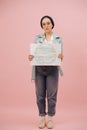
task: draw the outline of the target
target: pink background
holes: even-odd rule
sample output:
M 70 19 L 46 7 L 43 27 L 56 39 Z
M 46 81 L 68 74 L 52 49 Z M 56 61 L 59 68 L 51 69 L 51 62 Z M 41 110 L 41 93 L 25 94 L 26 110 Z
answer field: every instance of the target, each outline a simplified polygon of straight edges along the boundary
M 53 31 L 57 34 L 61 36 L 64 44 L 63 46 L 64 50 L 64 58 L 62 66 L 64 72 L 64 76 L 60 77 L 59 88 L 57 107 L 57 112 L 55 118 L 54 117 L 55 123 L 55 129 L 63 130 L 67 129 L 68 130 L 87 130 L 87 0 L 65 0 L 67 1 L 61 0 L 43 0 L 45 1 L 39 0 L 9 0 L 0 0 L 0 130 L 22 130 L 37 129 L 38 122 L 39 120 L 38 116 L 38 112 L 36 104 L 35 89 L 34 82 L 31 81 L 31 67 L 28 60 L 29 48 L 29 44 L 34 41 L 35 35 L 37 34 L 44 33 L 39 24 L 39 22 L 43 15 L 49 15 L 54 18 L 55 23 L 55 27 Z

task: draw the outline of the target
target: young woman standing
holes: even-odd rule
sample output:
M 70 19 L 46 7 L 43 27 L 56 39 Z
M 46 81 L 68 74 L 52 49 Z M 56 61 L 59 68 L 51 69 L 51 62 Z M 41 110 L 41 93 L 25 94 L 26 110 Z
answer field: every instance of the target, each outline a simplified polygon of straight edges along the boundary
M 38 127 L 42 129 L 43 128 L 46 126 L 48 129 L 52 129 L 53 127 L 54 126 L 52 117 L 55 115 L 56 111 L 56 106 L 57 98 L 58 88 L 59 72 L 61 72 L 60 67 L 61 66 L 33 66 L 32 71 L 32 79 L 35 79 L 36 95 L 38 110 L 39 110 L 40 122 Z M 62 42 L 60 37 L 53 33 L 54 23 L 53 19 L 49 16 L 43 16 L 40 21 L 41 28 L 44 30 L 44 33 L 36 36 L 35 41 L 35 43 L 40 43 L 45 44 L 43 43 L 51 44 L 58 43 L 56 44 L 60 43 L 62 47 Z M 63 50 L 58 56 L 62 61 L 63 58 Z M 28 58 L 30 62 L 34 57 L 33 55 L 29 55 Z M 46 100 L 47 98 L 47 103 L 48 107 L 46 107 Z M 45 119 L 46 115 L 48 115 L 47 120 Z M 46 108 L 48 108 L 48 110 L 46 113 Z

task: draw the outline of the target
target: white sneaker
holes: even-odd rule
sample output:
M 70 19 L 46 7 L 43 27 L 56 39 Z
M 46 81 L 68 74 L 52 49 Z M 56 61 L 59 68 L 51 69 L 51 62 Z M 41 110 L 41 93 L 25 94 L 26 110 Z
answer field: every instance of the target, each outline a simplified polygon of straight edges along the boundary
M 48 120 L 46 124 L 46 125 L 48 129 L 53 129 L 54 125 L 53 121 L 51 116 L 48 116 Z
M 42 116 L 38 127 L 41 129 L 43 129 L 46 125 L 45 116 Z

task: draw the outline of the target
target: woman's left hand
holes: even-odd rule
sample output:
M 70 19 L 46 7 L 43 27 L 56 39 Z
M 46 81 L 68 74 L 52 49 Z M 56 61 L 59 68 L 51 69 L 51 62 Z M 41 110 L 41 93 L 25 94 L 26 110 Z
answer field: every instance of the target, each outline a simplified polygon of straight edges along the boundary
M 64 57 L 62 53 L 61 53 L 58 55 L 58 59 L 59 57 L 62 61 L 63 60 L 63 56 Z

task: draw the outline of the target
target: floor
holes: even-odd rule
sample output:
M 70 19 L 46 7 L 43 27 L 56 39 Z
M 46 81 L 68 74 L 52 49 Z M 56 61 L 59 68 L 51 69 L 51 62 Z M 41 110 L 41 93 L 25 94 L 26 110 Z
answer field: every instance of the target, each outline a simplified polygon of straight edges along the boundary
M 22 109 L 18 108 L 1 108 L 0 111 L 0 130 L 38 130 L 38 126 L 39 118 L 37 115 L 37 110 L 33 108 L 20 108 Z M 57 112 L 55 117 L 53 118 L 54 122 L 54 130 L 87 130 L 87 109 L 84 107 L 80 108 L 73 108 L 69 109 L 63 108 L 65 109 L 59 109 L 59 111 Z M 46 129 L 48 128 L 43 128 Z

